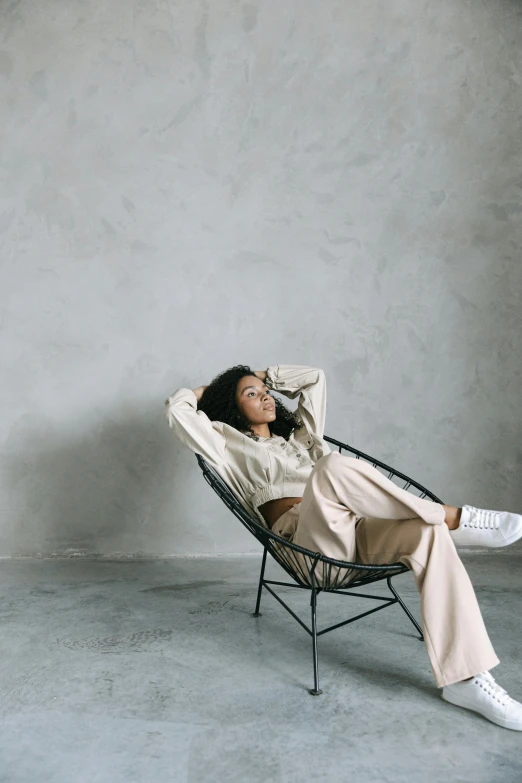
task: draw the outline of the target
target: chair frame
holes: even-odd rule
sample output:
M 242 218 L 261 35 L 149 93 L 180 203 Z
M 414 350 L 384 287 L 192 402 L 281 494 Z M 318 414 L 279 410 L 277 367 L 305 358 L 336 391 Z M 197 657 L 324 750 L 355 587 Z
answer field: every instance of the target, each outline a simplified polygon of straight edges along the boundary
M 424 641 L 422 629 L 391 583 L 393 577 L 409 570 L 403 563 L 372 565 L 337 560 L 299 546 L 274 533 L 252 516 L 238 500 L 222 477 L 201 455 L 197 454 L 197 460 L 205 479 L 232 512 L 263 546 L 263 553 L 254 617 L 261 617 L 260 607 L 263 588 L 273 596 L 312 638 L 314 685 L 308 692 L 313 695 L 320 695 L 318 659 L 318 637 L 395 604 L 399 604 L 419 634 L 419 640 Z M 317 626 L 317 597 L 321 592 L 369 599 L 381 602 L 377 607 L 319 630 Z M 365 453 L 329 436 L 324 436 L 324 440 L 336 447 L 341 454 L 345 452 L 369 463 L 385 472 L 389 479 L 396 479 L 403 483 L 402 488 L 409 491 L 416 490 L 419 497 L 442 503 L 438 497 L 413 479 Z M 273 588 L 275 586 L 310 590 L 311 623 L 310 627 L 296 614 Z M 293 583 L 264 578 L 268 552 L 293 580 Z M 372 595 L 353 591 L 354 588 L 380 581 L 385 579 L 393 597 Z M 316 576 L 320 565 L 321 577 Z

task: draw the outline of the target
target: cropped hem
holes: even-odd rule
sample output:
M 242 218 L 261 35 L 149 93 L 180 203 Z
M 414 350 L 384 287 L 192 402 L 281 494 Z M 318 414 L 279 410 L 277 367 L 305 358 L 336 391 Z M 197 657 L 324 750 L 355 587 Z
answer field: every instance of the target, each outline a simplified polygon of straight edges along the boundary
M 275 499 L 280 499 L 286 497 L 303 497 L 305 486 L 305 484 L 299 482 L 295 483 L 290 483 L 286 482 L 282 485 L 276 486 L 272 485 L 268 485 L 257 490 L 252 497 L 252 505 L 257 510 L 258 506 Z

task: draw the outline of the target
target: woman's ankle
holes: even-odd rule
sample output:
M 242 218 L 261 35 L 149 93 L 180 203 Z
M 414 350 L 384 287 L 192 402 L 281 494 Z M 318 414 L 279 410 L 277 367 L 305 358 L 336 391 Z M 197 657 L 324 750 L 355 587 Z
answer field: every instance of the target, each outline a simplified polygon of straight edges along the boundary
M 459 527 L 462 509 L 462 508 L 444 505 L 443 507 L 445 511 L 445 523 L 451 531 Z

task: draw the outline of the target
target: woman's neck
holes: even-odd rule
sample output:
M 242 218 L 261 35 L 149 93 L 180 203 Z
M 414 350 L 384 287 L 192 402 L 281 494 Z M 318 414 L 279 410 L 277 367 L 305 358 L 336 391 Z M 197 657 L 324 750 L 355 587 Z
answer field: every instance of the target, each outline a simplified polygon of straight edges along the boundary
M 258 436 L 264 438 L 268 438 L 272 437 L 268 424 L 264 424 L 254 425 L 250 425 L 250 429 Z

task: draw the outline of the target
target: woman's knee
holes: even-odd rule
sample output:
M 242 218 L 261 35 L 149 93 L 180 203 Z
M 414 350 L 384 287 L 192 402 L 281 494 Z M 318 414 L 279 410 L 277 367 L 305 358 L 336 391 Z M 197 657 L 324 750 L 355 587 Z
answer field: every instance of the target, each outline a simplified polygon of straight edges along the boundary
M 346 491 L 352 491 L 356 494 L 364 494 L 367 489 L 367 483 L 368 479 L 375 480 L 373 473 L 375 469 L 363 460 L 343 455 L 336 452 L 332 452 L 319 460 L 316 464 L 316 469 L 326 478 L 331 477 L 339 480 L 346 489 Z
M 361 460 L 343 455 L 338 452 L 332 452 L 320 458 L 316 464 L 316 469 L 326 472 L 335 473 L 353 469 L 360 469 L 361 465 Z

